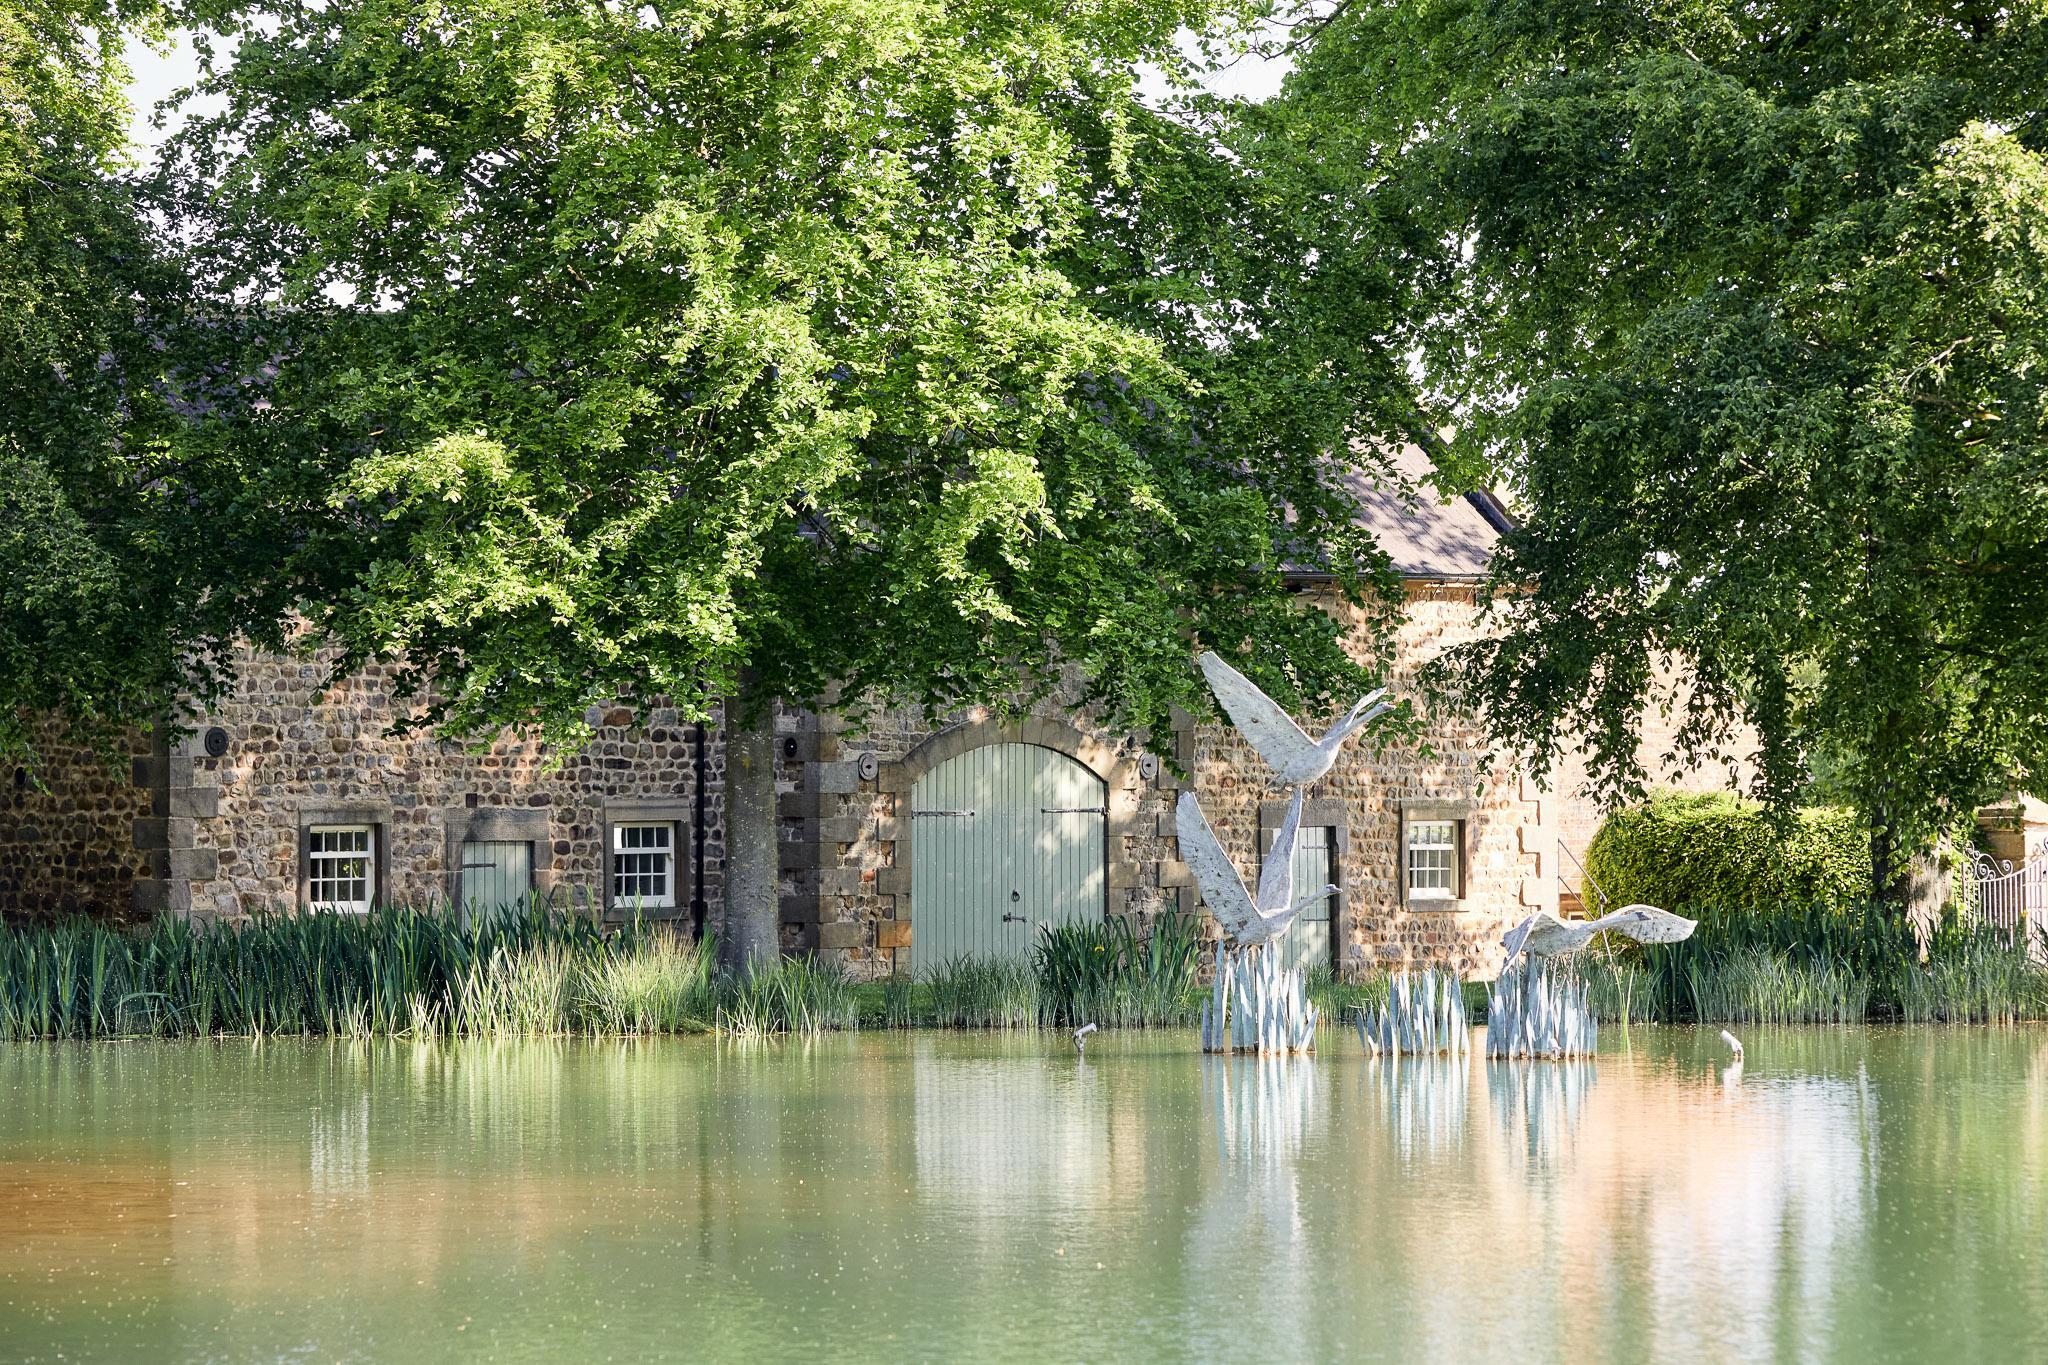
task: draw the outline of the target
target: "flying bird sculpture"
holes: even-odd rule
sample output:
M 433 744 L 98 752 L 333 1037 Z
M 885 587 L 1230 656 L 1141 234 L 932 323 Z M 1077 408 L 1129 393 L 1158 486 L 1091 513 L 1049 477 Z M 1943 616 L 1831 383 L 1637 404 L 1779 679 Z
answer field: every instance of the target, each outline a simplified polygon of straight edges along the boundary
M 1392 709 L 1382 688 L 1363 698 L 1318 739 L 1311 739 L 1276 702 L 1213 651 L 1201 653 L 1197 661 L 1218 701 L 1237 728 L 1286 785 L 1300 787 L 1316 781 L 1330 770 L 1344 742 L 1366 724 Z
M 1302 812 L 1303 794 L 1297 787 L 1272 849 L 1261 866 L 1256 893 L 1248 892 L 1236 868 L 1220 844 L 1193 792 L 1183 792 L 1177 805 L 1176 824 L 1182 854 L 1205 901 L 1234 943 L 1240 946 L 1268 943 L 1282 936 L 1300 911 L 1339 891 L 1332 884 L 1298 898 L 1294 896 L 1293 854 Z
M 1566 922 L 1543 910 L 1523 921 L 1502 940 L 1510 963 L 1525 950 L 1531 958 L 1555 956 L 1582 948 L 1601 932 L 1616 932 L 1643 944 L 1666 944 L 1685 940 L 1694 932 L 1697 922 L 1647 904 L 1631 904 L 1592 921 Z

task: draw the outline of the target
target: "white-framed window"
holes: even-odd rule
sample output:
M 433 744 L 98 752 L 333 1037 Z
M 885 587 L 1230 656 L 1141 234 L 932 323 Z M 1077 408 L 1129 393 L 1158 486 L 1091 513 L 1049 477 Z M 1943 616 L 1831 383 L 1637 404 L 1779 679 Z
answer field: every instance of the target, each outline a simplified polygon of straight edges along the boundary
M 675 824 L 671 822 L 631 822 L 612 825 L 612 904 L 623 907 L 670 908 L 675 905 Z
M 1459 882 L 1459 821 L 1452 819 L 1412 819 L 1408 822 L 1405 855 L 1405 874 L 1407 894 L 1411 901 L 1450 900 L 1457 898 Z
M 370 825 L 315 825 L 307 830 L 307 876 L 308 904 L 313 908 L 360 913 L 369 911 L 376 893 L 375 877 L 376 829 Z

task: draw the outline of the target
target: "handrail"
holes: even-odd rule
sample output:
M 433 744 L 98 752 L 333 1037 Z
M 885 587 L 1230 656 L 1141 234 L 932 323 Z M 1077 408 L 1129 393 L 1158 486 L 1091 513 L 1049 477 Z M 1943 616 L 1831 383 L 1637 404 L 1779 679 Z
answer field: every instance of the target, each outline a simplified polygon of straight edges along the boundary
M 1612 899 L 1590 875 L 1580 861 L 1560 837 L 1557 841 L 1558 852 L 1562 855 L 1556 874 L 1556 878 L 1560 889 L 1568 889 L 1564 876 L 1563 860 L 1568 860 L 1578 872 L 1582 884 L 1591 888 L 1599 899 L 1598 909 L 1604 914 Z

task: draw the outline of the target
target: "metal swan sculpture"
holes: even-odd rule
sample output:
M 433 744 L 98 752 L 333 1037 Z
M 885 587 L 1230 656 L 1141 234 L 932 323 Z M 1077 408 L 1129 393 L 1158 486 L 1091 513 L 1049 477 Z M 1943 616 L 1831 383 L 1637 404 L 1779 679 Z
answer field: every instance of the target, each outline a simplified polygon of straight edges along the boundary
M 1294 894 L 1293 854 L 1302 812 L 1303 794 L 1297 787 L 1272 849 L 1263 862 L 1255 895 L 1246 890 L 1242 878 L 1217 839 L 1193 792 L 1182 792 L 1176 808 L 1176 826 L 1182 854 L 1209 909 L 1213 912 L 1234 944 L 1245 946 L 1267 943 L 1282 937 L 1300 911 L 1339 891 L 1333 884 L 1297 898 Z
M 1196 660 L 1221 706 L 1237 728 L 1286 785 L 1300 787 L 1316 781 L 1331 768 L 1345 740 L 1369 722 L 1392 709 L 1393 704 L 1384 700 L 1385 689 L 1380 689 L 1361 699 L 1319 739 L 1311 739 L 1276 702 L 1213 651 L 1201 654 Z
M 1531 958 L 1555 956 L 1582 948 L 1601 932 L 1616 932 L 1644 944 L 1676 943 L 1690 937 L 1698 922 L 1646 904 L 1631 904 L 1594 920 L 1567 923 L 1548 911 L 1541 911 L 1522 922 L 1502 939 L 1509 964 L 1525 950 Z

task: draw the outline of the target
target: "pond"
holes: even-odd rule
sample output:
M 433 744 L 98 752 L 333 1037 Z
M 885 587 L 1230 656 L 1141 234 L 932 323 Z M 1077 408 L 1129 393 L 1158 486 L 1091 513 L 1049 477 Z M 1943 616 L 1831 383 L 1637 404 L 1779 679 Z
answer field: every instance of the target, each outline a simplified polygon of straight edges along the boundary
M 1713 1031 L 1651 1030 L 1604 1038 L 1596 1065 L 1372 1062 L 1338 1039 L 1310 1062 L 1203 1059 L 1186 1032 L 1100 1036 L 1081 1060 L 1059 1035 L 871 1034 L 762 1045 L 704 1038 L 655 1041 L 131 1043 L 0 1047 L 0 1357 L 34 1359 L 1074 1358 L 1801 1359 L 2048 1359 L 2048 1030 L 1796 1031 L 1753 1035 L 1739 1076 Z

